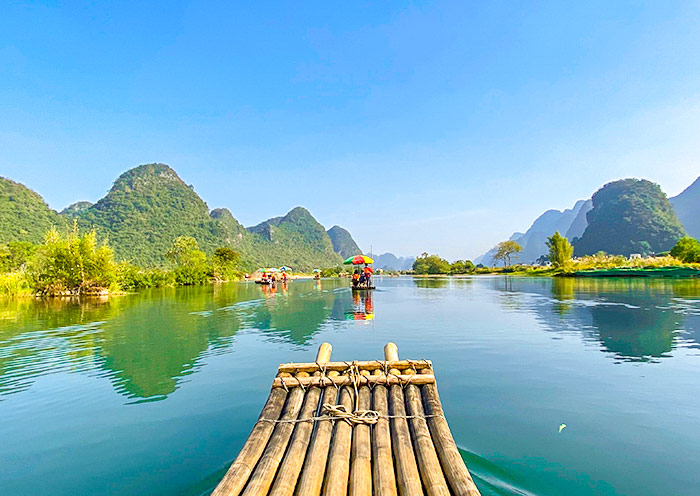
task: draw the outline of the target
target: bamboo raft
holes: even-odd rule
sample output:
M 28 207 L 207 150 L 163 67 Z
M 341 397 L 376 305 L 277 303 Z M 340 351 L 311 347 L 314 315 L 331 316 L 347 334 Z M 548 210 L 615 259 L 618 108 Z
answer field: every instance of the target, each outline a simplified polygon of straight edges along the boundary
M 479 492 L 457 448 L 442 410 L 431 362 L 427 360 L 399 360 L 397 346 L 390 342 L 384 347 L 385 361 L 330 362 L 331 344 L 322 343 L 315 362 L 281 364 L 273 383 L 271 393 L 245 444 L 212 495 L 217 496 L 293 496 L 373 496 L 451 496 L 480 496 Z

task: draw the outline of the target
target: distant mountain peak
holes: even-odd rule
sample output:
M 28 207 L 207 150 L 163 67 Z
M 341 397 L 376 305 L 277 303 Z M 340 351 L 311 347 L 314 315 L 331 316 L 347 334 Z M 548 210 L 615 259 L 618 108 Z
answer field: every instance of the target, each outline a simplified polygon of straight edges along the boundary
M 171 167 L 166 164 L 158 163 L 143 164 L 128 170 L 120 175 L 114 183 L 112 190 L 116 189 L 129 188 L 137 190 L 142 190 L 152 186 L 154 182 L 165 183 L 173 183 L 188 187 L 175 171 Z
M 697 215 L 700 210 L 700 176 L 695 181 L 678 195 L 670 199 L 678 218 L 689 235 L 695 238 L 700 238 L 700 216 Z
M 335 224 L 327 233 L 331 240 L 335 252 L 345 259 L 351 256 L 362 253 L 362 251 L 347 230 Z
M 79 201 L 70 205 L 63 209 L 60 213 L 62 215 L 70 215 L 68 216 L 76 215 L 85 210 L 91 207 L 94 203 L 87 201 Z
M 527 263 L 533 263 L 541 256 L 548 252 L 546 244 L 546 239 L 557 231 L 563 235 L 570 231 L 583 232 L 585 223 L 582 227 L 574 223 L 581 222 L 581 211 L 590 209 L 590 200 L 578 200 L 571 209 L 558 210 L 554 209 L 549 209 L 536 218 L 529 229 L 524 233 L 515 232 L 509 239 L 518 243 L 523 248 L 517 258 L 518 262 Z M 475 259 L 474 262 L 489 265 L 493 263 L 494 248 Z M 585 222 L 585 212 L 582 220 Z

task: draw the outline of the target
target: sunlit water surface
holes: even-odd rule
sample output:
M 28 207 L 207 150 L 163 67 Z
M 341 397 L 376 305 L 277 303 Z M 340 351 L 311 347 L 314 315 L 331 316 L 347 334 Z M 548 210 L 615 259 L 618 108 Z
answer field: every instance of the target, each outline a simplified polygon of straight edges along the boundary
M 242 445 L 263 404 L 279 362 L 312 360 L 319 342 L 332 342 L 334 359 L 380 359 L 385 342 L 395 341 L 403 358 L 432 358 L 444 407 L 455 438 L 483 494 L 566 495 L 591 494 L 698 495 L 700 481 L 700 281 L 580 280 L 493 277 L 427 279 L 379 278 L 372 297 L 352 295 L 345 280 L 295 281 L 275 292 L 247 283 L 153 291 L 101 300 L 71 301 L 0 300 L 0 495 L 201 495 L 212 490 Z

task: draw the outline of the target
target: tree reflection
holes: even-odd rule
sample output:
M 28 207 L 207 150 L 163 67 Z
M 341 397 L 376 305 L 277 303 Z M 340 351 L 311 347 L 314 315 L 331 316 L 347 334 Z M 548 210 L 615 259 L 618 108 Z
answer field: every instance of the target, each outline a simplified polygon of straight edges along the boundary
M 422 288 L 429 288 L 434 289 L 447 287 L 450 283 L 450 279 L 446 277 L 414 277 L 412 280 L 417 287 Z
M 494 282 L 494 287 L 501 295 L 501 303 L 505 308 L 522 310 L 535 313 L 548 330 L 556 332 L 578 331 L 587 338 L 593 339 L 601 344 L 603 351 L 610 353 L 614 358 L 626 361 L 651 361 L 669 356 L 671 351 L 682 343 L 687 346 L 697 346 L 700 323 L 700 306 L 693 306 L 685 298 L 697 302 L 700 295 L 700 280 L 643 279 L 625 278 L 598 279 L 578 278 L 504 278 Z

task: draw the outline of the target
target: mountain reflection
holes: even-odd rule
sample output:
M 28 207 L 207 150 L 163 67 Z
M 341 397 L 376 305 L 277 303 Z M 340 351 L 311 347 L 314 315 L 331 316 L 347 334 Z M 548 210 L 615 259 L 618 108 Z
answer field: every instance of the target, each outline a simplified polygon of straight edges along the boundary
M 652 361 L 669 356 L 670 352 L 678 346 L 697 347 L 700 327 L 700 307 L 692 304 L 698 300 L 682 302 L 683 297 L 697 295 L 700 291 L 700 280 L 636 279 L 599 279 L 555 278 L 551 279 L 509 278 L 510 282 L 496 281 L 497 288 L 504 296 L 503 306 L 510 309 L 529 311 L 534 310 L 540 320 L 548 330 L 556 332 L 581 332 L 585 338 L 599 342 L 604 350 L 617 359 L 628 361 Z M 520 294 L 519 298 L 512 299 L 513 293 Z
M 287 284 L 278 283 L 275 287 L 261 286 L 260 289 L 265 297 L 264 303 L 255 309 L 251 325 L 277 338 L 299 345 L 304 345 L 308 343 L 324 321 L 328 319 L 336 296 L 333 291 L 323 289 L 320 281 L 310 286 L 309 282 L 300 283 L 295 281 Z
M 295 282 L 271 288 L 248 284 L 226 284 L 200 287 L 159 289 L 110 298 L 56 299 L 20 299 L 0 301 L 0 397 L 25 390 L 43 375 L 64 372 L 79 372 L 108 377 L 117 392 L 131 399 L 152 401 L 165 398 L 179 387 L 183 377 L 196 371 L 207 353 L 215 353 L 233 346 L 236 334 L 242 329 L 250 329 L 274 339 L 305 347 L 337 308 L 336 299 L 340 298 L 343 314 L 363 308 L 373 315 L 371 298 L 354 301 L 343 281 Z
M 240 322 L 236 314 L 211 312 L 211 320 L 192 314 L 216 307 L 218 302 L 236 298 L 237 289 L 235 285 L 223 287 L 152 290 L 133 295 L 100 299 L 55 299 L 2 301 L 0 313 L 3 317 L 0 326 L 0 395 L 26 390 L 40 375 L 65 371 L 106 371 L 116 390 L 129 398 L 152 399 L 162 398 L 176 390 L 181 377 L 193 371 L 201 354 L 208 349 L 221 346 L 238 331 Z

